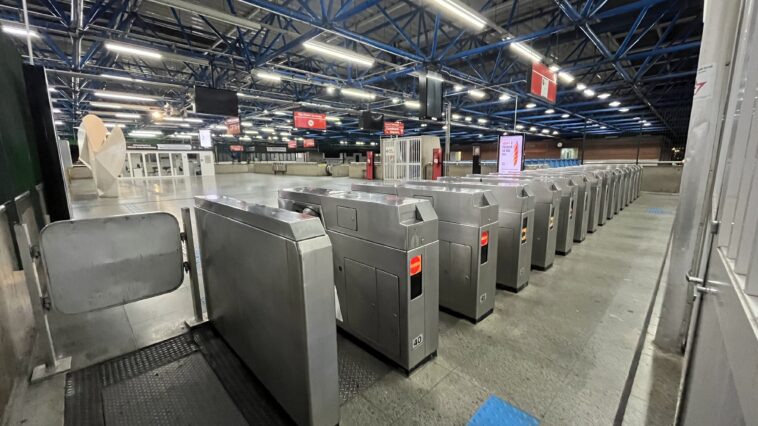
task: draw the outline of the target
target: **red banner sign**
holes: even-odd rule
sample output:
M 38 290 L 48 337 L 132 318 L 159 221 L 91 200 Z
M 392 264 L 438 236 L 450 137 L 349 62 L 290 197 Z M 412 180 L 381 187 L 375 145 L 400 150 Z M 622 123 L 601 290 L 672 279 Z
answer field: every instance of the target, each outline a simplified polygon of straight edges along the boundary
M 244 147 L 241 145 L 230 145 L 229 147 L 230 151 L 235 152 L 242 152 L 244 151 Z
M 302 112 L 294 111 L 294 127 L 302 129 L 307 129 L 326 130 L 327 124 L 326 118 L 326 114 L 313 113 L 307 112 Z
M 225 119 L 225 123 L 227 128 L 227 133 L 233 135 L 239 135 L 241 132 L 241 128 L 240 121 L 239 117 L 234 117 L 226 120 Z
M 293 149 L 297 148 L 297 142 L 295 140 L 291 140 L 287 142 L 288 148 Z
M 404 136 L 404 123 L 400 121 L 393 122 L 389 121 L 384 121 L 384 136 Z
M 552 103 L 556 103 L 557 87 L 557 74 L 553 72 L 546 65 L 536 62 L 532 64 L 532 71 L 530 77 L 530 93 Z
M 315 148 L 315 139 L 304 139 L 303 142 L 303 147 L 306 148 Z

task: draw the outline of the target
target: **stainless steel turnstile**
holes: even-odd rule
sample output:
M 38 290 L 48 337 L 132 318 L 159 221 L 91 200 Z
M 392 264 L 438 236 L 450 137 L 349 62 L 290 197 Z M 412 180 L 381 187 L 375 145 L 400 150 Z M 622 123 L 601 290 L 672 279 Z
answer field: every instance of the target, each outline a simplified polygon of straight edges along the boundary
M 532 267 L 544 271 L 549 269 L 553 265 L 556 253 L 556 246 L 558 229 L 557 222 L 560 214 L 561 196 L 562 192 L 560 187 L 553 182 L 537 178 L 526 180 L 515 179 L 505 176 L 483 175 L 471 175 L 461 179 L 480 181 L 486 183 L 497 182 L 525 182 L 535 195 L 535 220 L 532 228 L 533 234 L 531 263 Z
M 582 171 L 573 171 L 562 168 L 555 169 L 545 169 L 544 174 L 553 174 L 561 176 L 571 176 L 578 185 L 578 193 L 576 215 L 576 224 L 574 232 L 574 242 L 582 242 L 586 237 L 588 232 L 593 232 L 597 229 L 600 203 L 599 202 L 600 195 L 598 179 L 594 174 Z
M 195 197 L 195 211 L 209 319 L 226 341 L 266 387 L 297 424 L 333 426 L 339 422 L 338 367 L 332 268 L 322 266 L 332 264 L 332 246 L 318 218 L 279 209 L 250 204 L 228 197 Z
M 286 209 L 320 216 L 332 244 L 336 295 L 336 314 L 338 326 L 409 371 L 436 354 L 438 344 L 439 290 L 439 258 L 438 219 L 430 201 L 390 195 L 339 191 L 316 188 L 297 188 L 279 190 L 279 205 Z
M 443 178 L 437 181 L 428 181 L 416 182 L 425 185 L 449 185 L 453 187 L 460 187 L 482 189 L 482 185 L 491 191 L 497 201 L 499 210 L 498 249 L 497 257 L 498 261 L 497 282 L 500 287 L 516 292 L 520 291 L 528 284 L 530 272 L 533 240 L 533 226 L 535 218 L 535 197 L 527 185 L 517 182 L 494 183 L 490 185 L 479 182 L 466 182 L 458 178 Z
M 439 219 L 440 265 L 439 300 L 440 307 L 476 322 L 484 318 L 493 311 L 496 285 L 498 240 L 498 205 L 492 193 L 483 189 L 455 188 L 414 185 L 412 181 L 405 184 L 390 184 L 366 182 L 352 184 L 352 191 L 358 191 L 388 194 L 430 200 Z
M 575 203 L 573 207 L 574 222 L 575 222 L 573 231 L 571 235 L 572 242 L 582 242 L 586 238 L 591 212 L 589 207 L 591 190 L 588 180 L 585 176 L 581 175 L 561 173 L 548 168 L 546 171 L 538 170 L 532 171 L 528 171 L 528 175 L 533 175 L 549 177 L 556 177 L 566 179 L 568 183 L 576 188 L 576 192 Z M 570 247 L 564 253 L 570 252 Z

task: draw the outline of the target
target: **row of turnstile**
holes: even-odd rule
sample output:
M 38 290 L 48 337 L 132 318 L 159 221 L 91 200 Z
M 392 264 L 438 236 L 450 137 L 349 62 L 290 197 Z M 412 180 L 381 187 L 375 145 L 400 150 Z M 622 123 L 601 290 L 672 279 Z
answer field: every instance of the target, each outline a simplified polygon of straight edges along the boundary
M 518 292 L 528 284 L 531 267 L 544 270 L 551 267 L 557 254 L 568 255 L 574 243 L 582 241 L 639 196 L 641 167 L 601 165 L 527 171 L 514 174 L 477 175 L 393 184 L 366 182 L 353 184 L 351 190 L 300 188 L 279 190 L 279 209 L 249 204 L 227 197 L 197 197 L 195 207 L 209 320 L 294 420 L 299 424 L 338 424 L 339 416 L 337 373 L 336 326 L 409 372 L 437 354 L 439 309 L 478 322 L 493 311 L 496 287 Z

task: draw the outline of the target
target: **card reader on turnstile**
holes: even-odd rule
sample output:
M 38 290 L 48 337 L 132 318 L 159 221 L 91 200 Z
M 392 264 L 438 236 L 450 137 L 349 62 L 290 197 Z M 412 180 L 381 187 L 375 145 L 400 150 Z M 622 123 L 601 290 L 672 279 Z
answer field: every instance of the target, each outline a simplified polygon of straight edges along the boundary
M 337 307 L 336 314 L 338 326 L 409 371 L 436 354 L 438 344 L 439 290 L 439 249 L 437 216 L 430 201 L 390 195 L 340 191 L 320 188 L 296 188 L 279 190 L 279 206 L 286 209 L 320 216 L 332 244 Z
M 475 322 L 479 321 L 493 311 L 496 285 L 498 240 L 498 204 L 491 192 L 484 189 L 453 188 L 416 185 L 412 182 L 397 184 L 360 182 L 352 184 L 352 190 L 431 200 L 439 220 L 440 257 L 440 307 L 455 314 L 463 316 Z

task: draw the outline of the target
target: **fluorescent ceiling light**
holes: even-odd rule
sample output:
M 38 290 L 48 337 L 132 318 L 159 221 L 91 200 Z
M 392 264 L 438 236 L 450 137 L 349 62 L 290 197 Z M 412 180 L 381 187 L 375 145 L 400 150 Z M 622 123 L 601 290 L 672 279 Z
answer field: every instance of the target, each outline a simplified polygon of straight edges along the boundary
M 337 59 L 366 67 L 370 67 L 374 65 L 374 59 L 368 56 L 359 54 L 350 50 L 311 40 L 308 40 L 302 44 L 306 49 Z
M 479 118 L 478 120 L 477 118 L 477 122 L 480 124 L 485 124 L 489 121 L 488 120 L 483 118 Z
M 156 130 L 150 130 L 141 129 L 137 130 L 133 130 L 130 134 L 145 134 L 156 135 L 160 135 L 164 134 L 160 131 Z
M 557 135 L 560 133 L 557 131 L 553 131 L 552 133 L 553 135 Z
M 260 129 L 260 130 L 265 133 L 275 133 L 275 129 L 273 128 L 268 127 L 264 127 Z
M 633 120 L 639 121 L 640 119 L 640 117 L 634 117 Z
M 57 89 L 52 87 L 50 87 L 49 89 L 48 87 L 48 92 L 52 93 L 57 91 Z
M 185 123 L 186 122 L 193 123 L 203 123 L 203 120 L 198 118 L 184 118 Z
M 554 64 L 549 66 L 549 70 L 555 73 L 557 73 L 560 69 L 560 67 L 559 66 Z
M 108 128 L 118 127 L 119 128 L 124 128 L 125 126 L 124 124 L 116 123 L 104 123 L 105 127 Z
M 461 115 L 457 114 L 452 114 L 452 119 L 455 120 L 460 120 L 462 118 Z
M 597 95 L 597 97 L 600 99 L 605 99 L 609 97 L 610 97 L 610 93 L 606 93 L 608 92 Z
M 125 93 L 121 93 L 102 91 L 95 91 L 94 96 L 110 99 L 126 100 L 144 102 L 155 102 L 156 100 L 152 98 Z
M 92 101 L 94 102 L 90 102 L 90 106 L 95 107 L 101 108 L 116 109 L 123 109 L 122 105 L 104 102 L 100 102 Z
M 404 104 L 407 108 L 414 109 L 420 109 L 421 105 L 420 102 L 416 101 L 408 100 L 404 102 Z
M 466 116 L 464 120 L 467 122 L 471 122 L 472 121 L 472 117 L 468 116 Z
M 134 119 L 138 119 L 142 117 L 141 116 L 140 114 L 132 113 L 117 113 L 114 115 L 118 118 Z
M 523 44 L 518 42 L 514 42 L 508 46 L 517 53 L 526 58 L 531 60 L 533 62 L 540 62 L 543 58 L 537 53 L 530 48 Z
M 65 123 L 61 120 L 55 120 L 54 123 L 56 125 L 62 125 Z
M 372 93 L 356 89 L 348 88 L 341 89 L 341 93 L 346 96 L 355 98 L 373 100 L 376 98 L 376 95 Z
M 511 98 L 511 96 L 507 94 L 502 94 L 499 98 L 500 101 L 505 102 L 509 101 Z
M 476 89 L 472 89 L 468 91 L 468 94 L 473 98 L 478 99 L 482 99 L 486 97 L 486 93 L 483 91 Z
M 258 79 L 276 82 L 280 82 L 282 80 L 281 76 L 275 73 L 268 72 L 264 71 L 257 71 L 255 74 Z
M 555 110 L 552 108 L 548 108 L 550 109 L 546 109 L 545 112 L 547 114 L 551 114 L 555 113 Z
M 332 95 L 335 93 L 335 87 L 331 86 L 327 86 L 326 89 L 327 94 Z
M 536 107 L 537 105 L 535 103 L 529 102 L 531 103 L 528 103 L 524 106 L 528 109 L 531 109 Z
M 53 108 L 52 112 L 55 113 L 62 113 L 62 110 L 58 108 Z
M 462 19 L 472 27 L 479 30 L 483 29 L 486 25 L 486 21 L 481 15 L 460 4 L 455 0 L 435 0 L 436 4 L 457 17 Z
M 123 44 L 110 42 L 106 42 L 105 45 L 106 49 L 116 52 L 126 54 L 137 56 L 141 56 L 154 59 L 158 59 L 162 58 L 162 54 L 154 51 L 141 48 L 133 46 Z
M 568 118 L 571 116 L 568 114 L 563 114 L 562 113 L 561 118 Z
M 126 76 L 118 75 L 114 74 L 102 73 L 101 72 L 100 77 L 117 80 L 133 82 L 146 82 L 143 80 L 136 79 Z
M 549 134 L 550 132 L 550 130 L 548 129 L 544 129 L 540 132 L 544 134 Z
M 39 38 L 39 34 L 33 30 L 28 31 L 24 28 L 13 26 L 3 25 L 2 28 L 3 32 L 12 35 L 16 36 L 27 37 L 27 34 L 31 38 Z
M 516 129 L 520 130 L 524 129 L 524 125 L 518 124 L 516 125 Z
M 130 137 L 135 138 L 154 138 L 159 135 L 150 134 L 138 133 L 131 132 L 127 135 Z
M 595 91 L 591 89 L 588 88 L 583 90 L 583 93 L 585 97 L 591 97 L 595 96 Z
M 587 87 L 586 85 L 582 83 L 578 83 L 576 86 L 576 90 L 581 91 L 585 90 Z
M 647 122 L 642 124 L 646 127 L 651 126 L 651 123 Z
M 614 101 L 609 103 L 609 106 L 613 107 L 617 107 L 621 105 L 622 104 L 618 101 Z
M 532 127 L 529 128 L 529 131 L 534 132 L 538 131 L 537 130 L 537 128 L 532 126 Z
M 427 72 L 426 77 L 429 79 L 441 82 L 445 82 L 445 80 L 443 77 L 436 73 L 431 72 Z
M 620 107 L 619 112 L 624 113 L 628 112 L 631 109 L 624 107 L 626 108 L 621 108 Z
M 455 84 L 453 87 L 454 91 L 459 92 L 464 90 L 464 86 L 459 84 Z
M 558 71 L 558 76 L 562 81 L 566 83 L 570 83 L 574 81 L 575 79 L 572 75 L 566 72 L 561 72 L 563 71 L 559 72 Z

